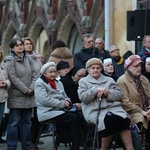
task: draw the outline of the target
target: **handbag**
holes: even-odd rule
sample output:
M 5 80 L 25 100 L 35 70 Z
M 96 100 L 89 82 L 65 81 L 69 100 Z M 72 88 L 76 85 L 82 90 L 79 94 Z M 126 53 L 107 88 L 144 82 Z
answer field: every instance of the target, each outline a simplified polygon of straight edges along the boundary
M 70 109 L 64 109 L 64 111 L 69 112 L 76 112 L 77 111 L 77 107 L 74 103 Z

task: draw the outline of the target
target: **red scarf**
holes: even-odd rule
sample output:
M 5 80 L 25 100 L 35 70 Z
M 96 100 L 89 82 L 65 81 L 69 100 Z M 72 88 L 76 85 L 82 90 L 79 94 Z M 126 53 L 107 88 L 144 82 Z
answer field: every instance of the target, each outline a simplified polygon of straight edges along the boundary
M 51 86 L 52 88 L 56 90 L 56 85 L 55 80 L 51 80 L 46 77 L 45 77 Z

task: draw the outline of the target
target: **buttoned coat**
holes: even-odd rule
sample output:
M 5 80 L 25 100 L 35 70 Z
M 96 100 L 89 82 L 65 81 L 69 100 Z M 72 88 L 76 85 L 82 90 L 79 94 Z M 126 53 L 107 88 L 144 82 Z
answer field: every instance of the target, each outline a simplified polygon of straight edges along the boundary
M 122 93 L 120 89 L 116 84 L 116 83 L 112 78 L 104 76 L 103 74 L 100 75 L 99 80 L 94 79 L 90 74 L 80 80 L 79 82 L 78 95 L 82 102 L 82 109 L 85 119 L 88 123 L 92 123 L 96 124 L 96 120 L 98 111 L 99 103 L 101 101 L 100 111 L 98 127 L 98 131 L 104 130 L 105 129 L 104 118 L 105 117 L 107 112 L 112 112 L 112 113 L 122 117 L 124 118 L 129 117 L 127 113 L 125 112 L 121 106 L 121 104 L 120 100 L 122 96 Z M 97 90 L 98 87 L 108 88 L 109 89 L 109 93 L 107 97 L 99 99 L 97 96 L 98 91 Z
M 53 89 L 46 79 L 44 75 L 43 75 L 36 81 L 35 86 L 35 97 L 37 108 L 37 113 L 38 119 L 40 122 L 43 121 L 48 120 L 55 117 L 60 115 L 64 113 L 66 112 L 63 110 L 65 106 L 64 103 L 65 100 L 70 100 L 67 96 L 64 90 L 63 84 L 59 81 L 55 80 L 57 90 Z
M 34 65 L 31 58 L 24 52 L 24 57 L 21 58 L 18 56 L 13 52 L 11 52 L 11 56 L 7 56 L 5 61 L 6 63 L 8 75 L 8 77 L 11 83 L 11 85 L 8 91 L 9 95 L 8 102 L 8 108 L 29 108 L 34 107 L 36 106 L 34 98 L 34 95 L 30 96 L 26 94 L 29 89 L 32 89 L 34 92 L 35 85 L 34 85 L 37 78 L 37 73 L 34 67 Z
M 3 61 L 2 63 L 1 61 L 0 66 L 0 80 L 5 81 L 7 85 L 7 88 L 0 88 L 0 103 L 5 102 L 8 98 L 8 91 L 7 91 L 10 85 L 10 82 L 8 78 L 7 70 Z
M 147 127 L 148 123 L 146 119 L 144 117 L 141 112 L 140 103 L 140 97 L 137 90 L 134 80 L 128 73 L 126 70 L 125 74 L 120 77 L 117 81 L 118 85 L 121 89 L 123 93 L 123 97 L 121 99 L 122 106 L 127 112 L 130 115 L 131 119 L 131 124 L 135 124 L 139 122 L 143 122 L 144 123 L 144 127 Z M 142 75 L 141 74 L 140 78 L 142 85 L 145 91 L 145 92 L 149 98 L 149 102 L 150 100 L 150 85 L 148 79 Z

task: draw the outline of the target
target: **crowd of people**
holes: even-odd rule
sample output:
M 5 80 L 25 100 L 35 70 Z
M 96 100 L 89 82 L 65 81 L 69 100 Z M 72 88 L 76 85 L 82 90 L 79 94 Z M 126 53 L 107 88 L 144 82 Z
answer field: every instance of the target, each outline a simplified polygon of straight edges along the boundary
M 88 128 L 88 124 L 92 124 L 97 125 L 97 132 L 98 132 L 101 145 L 101 150 L 109 150 L 113 137 L 118 133 L 123 143 L 126 150 L 142 150 L 142 144 L 136 144 L 132 131 L 133 127 L 137 129 L 137 133 L 142 129 L 146 130 L 145 135 L 145 144 L 146 150 L 150 150 L 150 83 L 150 35 L 146 35 L 143 40 L 143 49 L 136 55 L 130 50 L 122 56 L 121 56 L 119 48 L 115 45 L 111 45 L 109 50 L 105 50 L 104 44 L 104 40 L 101 38 L 94 39 L 93 35 L 88 33 L 82 36 L 82 49 L 72 55 L 64 41 L 58 40 L 54 43 L 53 51 L 50 55 L 48 62 L 45 61 L 42 53 L 36 53 L 32 39 L 28 37 L 21 38 L 17 37 L 11 39 L 9 46 L 10 46 L 10 54 L 4 58 L 3 55 L 3 49 L 0 47 L 0 127 L 0 144 L 6 142 L 7 146 L 7 150 L 16 150 L 18 141 L 22 142 L 21 143 L 22 150 L 33 150 L 39 130 L 41 126 L 40 122 L 45 121 L 55 121 L 61 123 L 59 127 L 64 131 L 70 133 L 74 150 L 82 150 L 85 144 Z M 4 111 L 7 107 L 9 111 L 6 133 L 6 141 L 1 138 L 4 132 L 3 125 Z M 72 107 L 76 110 L 71 111 Z M 99 109 L 100 109 L 100 113 L 98 114 Z

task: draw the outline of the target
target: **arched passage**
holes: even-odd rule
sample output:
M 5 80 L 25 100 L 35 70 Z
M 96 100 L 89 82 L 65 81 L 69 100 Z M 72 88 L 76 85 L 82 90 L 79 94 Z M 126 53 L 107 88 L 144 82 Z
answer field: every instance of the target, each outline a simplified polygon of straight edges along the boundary
M 78 28 L 77 27 L 77 23 L 76 25 L 72 19 L 70 18 L 72 18 L 69 14 L 64 20 L 64 22 L 61 27 L 59 33 L 60 39 L 64 41 L 67 45 L 72 54 L 76 53 L 75 52 L 80 50 L 82 46 L 81 39 Z
M 17 33 L 12 23 L 10 23 L 7 27 L 5 31 L 5 32 L 2 33 L 6 33 L 2 35 L 2 40 L 1 44 L 4 50 L 4 55 L 10 54 L 9 53 L 9 49 L 10 51 L 9 46 L 10 40 L 16 35 L 17 37 L 16 33 Z
M 44 57 L 49 57 L 46 55 L 49 55 L 49 51 L 48 47 L 49 47 L 48 44 L 48 37 L 46 32 L 44 28 L 40 19 L 37 19 L 30 30 L 29 35 L 33 40 L 35 47 L 35 51 L 38 52 L 43 53 Z M 46 44 L 47 46 L 45 46 Z

